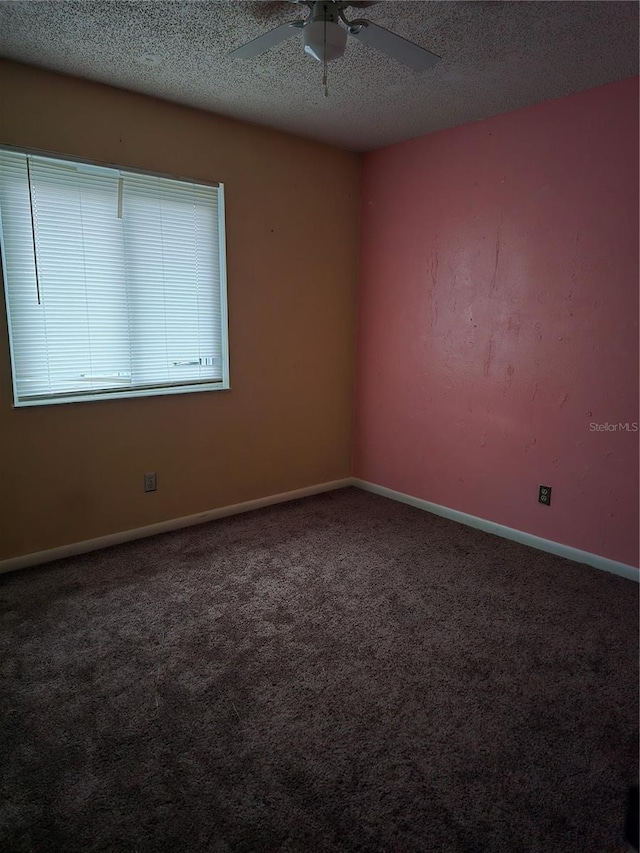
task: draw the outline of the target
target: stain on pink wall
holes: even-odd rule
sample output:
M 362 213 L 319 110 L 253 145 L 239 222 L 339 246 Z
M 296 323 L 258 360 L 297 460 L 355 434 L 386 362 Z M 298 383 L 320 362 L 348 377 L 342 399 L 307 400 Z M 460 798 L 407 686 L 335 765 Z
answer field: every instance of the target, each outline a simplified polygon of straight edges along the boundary
M 365 156 L 362 193 L 361 271 L 357 343 L 356 430 L 354 464 L 355 476 L 408 494 L 631 565 L 638 565 L 638 433 L 631 430 L 638 417 L 638 78 L 633 78 L 377 151 Z M 551 507 L 537 503 L 538 484 L 553 486 Z M 591 424 L 629 424 L 629 430 L 593 430 Z

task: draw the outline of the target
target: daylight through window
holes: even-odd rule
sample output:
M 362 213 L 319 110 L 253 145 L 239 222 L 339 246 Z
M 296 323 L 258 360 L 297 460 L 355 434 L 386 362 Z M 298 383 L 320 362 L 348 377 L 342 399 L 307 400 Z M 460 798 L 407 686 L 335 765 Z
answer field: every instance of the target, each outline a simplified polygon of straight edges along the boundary
M 0 149 L 0 235 L 13 374 L 14 402 L 17 406 L 228 388 L 224 207 L 224 188 Z

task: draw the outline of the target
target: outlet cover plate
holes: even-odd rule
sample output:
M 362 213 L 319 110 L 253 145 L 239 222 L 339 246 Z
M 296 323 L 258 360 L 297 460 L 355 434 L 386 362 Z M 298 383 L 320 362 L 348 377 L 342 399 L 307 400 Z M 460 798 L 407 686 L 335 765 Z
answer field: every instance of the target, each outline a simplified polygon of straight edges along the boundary
M 539 492 L 538 501 L 543 504 L 549 506 L 551 502 L 551 493 L 552 489 L 550 486 L 540 485 L 539 488 Z

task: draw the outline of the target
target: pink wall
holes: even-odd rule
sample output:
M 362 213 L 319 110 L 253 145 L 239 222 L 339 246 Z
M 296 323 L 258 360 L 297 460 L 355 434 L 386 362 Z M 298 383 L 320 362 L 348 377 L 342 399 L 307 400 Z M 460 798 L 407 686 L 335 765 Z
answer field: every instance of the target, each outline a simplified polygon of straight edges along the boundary
M 637 422 L 638 417 L 638 81 L 637 77 L 374 152 L 365 157 L 363 174 L 360 301 L 358 310 L 355 475 L 399 491 L 628 564 L 638 565 L 638 432 L 591 432 L 590 423 Z M 538 484 L 553 486 L 552 507 L 537 504 Z

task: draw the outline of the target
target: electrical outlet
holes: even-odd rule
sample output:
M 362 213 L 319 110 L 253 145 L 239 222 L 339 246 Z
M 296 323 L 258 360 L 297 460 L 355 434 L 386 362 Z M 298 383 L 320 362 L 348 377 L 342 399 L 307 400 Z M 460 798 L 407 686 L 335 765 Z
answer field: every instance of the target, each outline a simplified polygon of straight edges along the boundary
M 549 506 L 551 502 L 551 492 L 552 490 L 550 486 L 539 485 L 539 492 L 538 501 L 543 504 Z
M 144 473 L 144 492 L 151 492 L 157 489 L 156 472 Z

